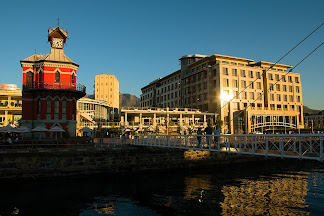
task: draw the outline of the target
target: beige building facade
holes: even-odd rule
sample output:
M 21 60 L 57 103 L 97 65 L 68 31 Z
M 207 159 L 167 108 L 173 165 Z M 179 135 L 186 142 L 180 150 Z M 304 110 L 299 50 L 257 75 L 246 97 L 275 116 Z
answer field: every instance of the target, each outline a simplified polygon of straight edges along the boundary
M 18 124 L 19 119 L 21 119 L 22 115 L 22 91 L 14 84 L 0 84 L 0 126 L 5 126 L 9 124 Z
M 117 79 L 114 75 L 106 74 L 102 74 L 100 75 L 96 75 L 95 78 L 95 100 L 100 100 L 108 102 L 110 106 L 111 107 L 119 109 L 119 83 Z
M 271 66 L 275 63 L 261 61 L 256 63 L 251 59 L 242 58 L 217 54 L 210 56 L 194 54 L 196 55 L 187 55 L 180 58 L 181 65 L 180 84 L 180 94 L 181 100 L 180 107 L 185 108 L 195 108 L 204 112 L 215 113 L 219 114 L 224 123 L 222 129 L 223 133 L 249 133 L 259 131 L 263 132 L 280 128 L 293 128 L 291 129 L 303 128 L 304 123 L 303 119 L 302 88 L 300 78 L 300 74 L 294 73 L 287 74 L 287 70 L 293 66 L 278 64 Z
M 141 107 L 159 107 L 163 108 L 172 107 L 172 108 L 176 107 L 180 107 L 181 102 L 180 89 L 181 91 L 180 85 L 181 77 L 180 79 L 181 71 L 179 70 L 177 71 L 172 73 L 162 78 L 160 78 L 152 82 L 148 85 L 142 88 L 141 103 Z

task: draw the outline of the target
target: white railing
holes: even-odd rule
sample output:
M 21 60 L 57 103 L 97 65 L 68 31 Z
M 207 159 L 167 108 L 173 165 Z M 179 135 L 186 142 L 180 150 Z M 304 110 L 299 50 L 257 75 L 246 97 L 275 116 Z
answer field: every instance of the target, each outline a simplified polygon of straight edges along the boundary
M 131 144 L 137 146 L 159 147 L 164 148 L 169 148 L 201 150 L 242 154 L 272 157 L 290 158 L 307 159 L 323 161 L 324 157 L 323 148 L 323 142 L 324 134 L 268 134 L 262 135 L 249 134 L 247 135 L 169 135 L 158 135 L 136 136 L 131 140 Z

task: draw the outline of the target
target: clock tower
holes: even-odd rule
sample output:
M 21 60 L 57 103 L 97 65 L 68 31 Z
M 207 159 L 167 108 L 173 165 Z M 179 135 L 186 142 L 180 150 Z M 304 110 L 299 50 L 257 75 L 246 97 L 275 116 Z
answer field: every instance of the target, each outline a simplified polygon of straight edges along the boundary
M 23 104 L 21 124 L 31 129 L 41 126 L 45 127 L 48 129 L 55 126 L 61 127 L 72 136 L 76 136 L 76 104 L 77 100 L 85 95 L 86 91 L 84 86 L 76 83 L 78 64 L 77 64 L 64 54 L 64 45 L 66 41 L 68 33 L 58 26 L 55 28 L 48 30 L 48 40 L 51 45 L 50 53 L 45 55 L 35 54 L 21 61 L 23 80 L 23 89 L 22 98 Z M 46 133 L 47 138 L 48 137 L 53 135 L 50 133 Z M 40 137 L 35 132 L 33 137 Z

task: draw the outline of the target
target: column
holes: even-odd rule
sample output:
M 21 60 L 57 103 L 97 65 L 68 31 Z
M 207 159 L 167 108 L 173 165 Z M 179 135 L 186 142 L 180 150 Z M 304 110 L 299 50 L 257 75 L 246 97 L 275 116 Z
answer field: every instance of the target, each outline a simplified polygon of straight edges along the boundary
M 141 130 L 143 126 L 142 121 L 142 113 L 140 113 L 139 122 L 139 127 Z
M 8 96 L 8 107 L 12 106 L 11 105 L 11 96 Z
M 5 126 L 9 123 L 8 120 L 8 112 L 6 109 L 5 113 L 5 117 L 4 126 Z
M 127 113 L 126 111 L 125 113 L 124 126 L 125 127 L 127 127 L 128 126 Z
M 234 120 L 238 121 L 236 120 L 238 119 L 233 119 L 233 113 L 232 106 L 232 102 L 229 102 L 228 104 L 229 108 L 228 106 L 229 110 L 229 114 L 230 118 L 229 116 L 230 125 L 229 126 L 231 127 L 229 127 L 231 135 L 232 134 L 234 134 Z
M 153 125 L 155 129 L 156 126 L 156 114 L 154 112 L 153 119 Z
M 204 117 L 204 120 L 203 127 L 207 127 L 206 116 L 207 115 L 202 116 Z
M 183 124 L 182 123 L 182 114 L 180 114 L 179 120 L 179 124 L 181 128 Z
M 193 113 L 192 116 L 192 123 L 193 125 L 191 126 L 195 126 L 195 117 Z

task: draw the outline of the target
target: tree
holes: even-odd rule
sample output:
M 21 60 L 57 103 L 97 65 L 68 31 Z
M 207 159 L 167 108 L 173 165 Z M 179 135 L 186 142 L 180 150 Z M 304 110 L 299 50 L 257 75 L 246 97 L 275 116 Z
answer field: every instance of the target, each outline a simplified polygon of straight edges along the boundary
M 215 120 L 215 123 L 216 127 L 221 128 L 223 125 L 223 120 L 222 120 L 220 115 L 218 115 Z

